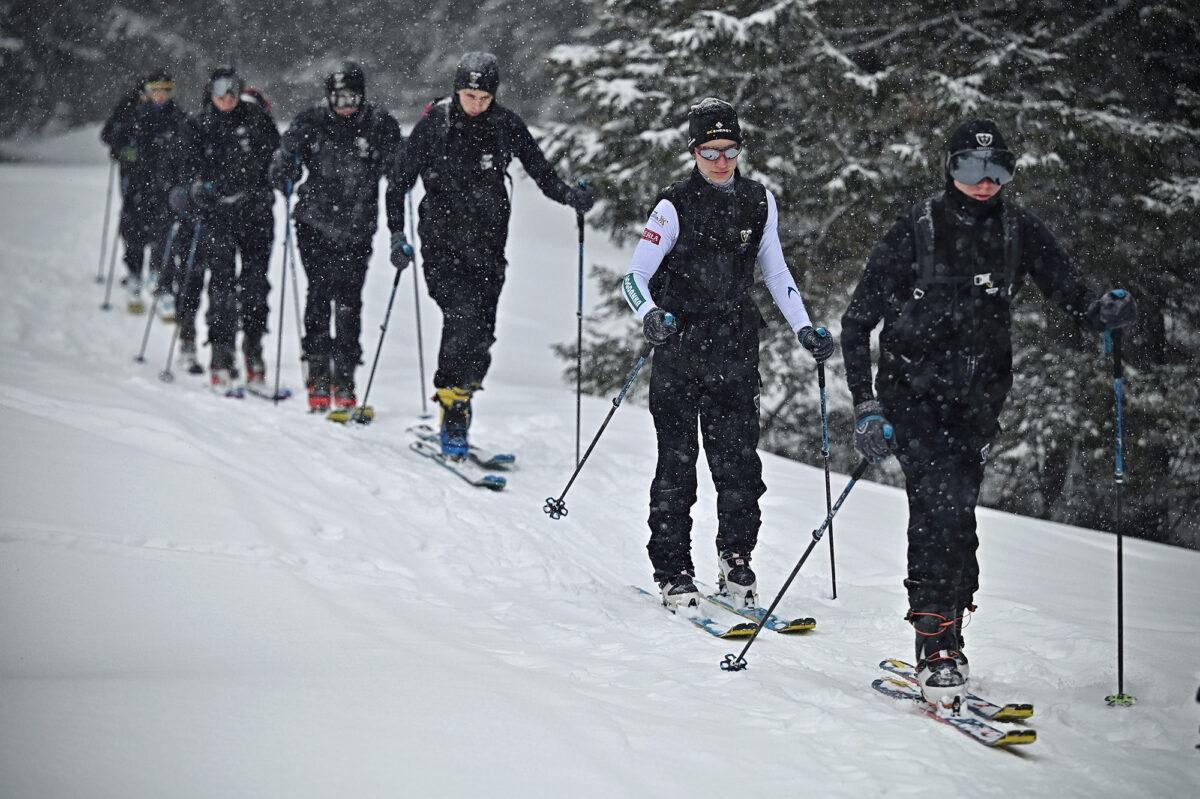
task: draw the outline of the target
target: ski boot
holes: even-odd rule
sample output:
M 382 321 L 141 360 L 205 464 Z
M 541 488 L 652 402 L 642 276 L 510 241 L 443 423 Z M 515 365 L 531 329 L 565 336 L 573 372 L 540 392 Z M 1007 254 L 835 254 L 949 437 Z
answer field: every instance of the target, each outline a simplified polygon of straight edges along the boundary
M 749 564 L 749 558 L 734 552 L 724 552 L 719 557 L 718 593 L 728 597 L 731 604 L 738 608 L 757 608 L 757 589 L 756 576 Z
M 352 369 L 348 371 L 339 367 L 332 381 L 333 405 L 335 409 L 347 411 L 352 410 L 356 405 L 355 384 Z
M 440 440 L 442 454 L 449 459 L 460 460 L 466 458 L 469 452 L 468 431 L 471 420 L 471 390 L 464 388 L 438 388 L 435 397 L 441 409 Z
M 327 360 L 322 358 L 309 359 L 309 374 L 307 387 L 308 391 L 308 406 L 310 412 L 325 412 L 329 410 L 331 402 L 331 379 Z
M 204 370 L 198 359 L 198 353 L 196 344 L 194 338 L 181 338 L 180 351 L 180 361 L 184 366 L 189 374 L 197 375 L 202 374 Z
M 241 389 L 237 382 L 239 375 L 234 365 L 234 356 L 232 352 L 214 350 L 210 368 L 210 386 L 217 393 L 228 397 L 241 396 Z
M 157 307 L 160 320 L 165 323 L 172 323 L 176 321 L 176 304 L 174 295 L 168 292 L 162 292 L 157 298 Z
M 262 355 L 261 344 L 243 341 L 243 355 L 246 374 L 246 384 L 265 392 L 266 365 Z
M 140 276 L 129 275 L 126 283 L 127 299 L 127 309 L 129 313 L 139 315 L 145 312 L 145 306 L 142 294 L 142 281 Z
M 967 690 L 965 676 L 959 671 L 958 664 L 961 654 L 958 644 L 955 618 L 937 607 L 919 610 L 910 610 L 908 620 L 913 624 L 916 634 L 916 669 L 919 688 L 924 699 L 943 715 L 958 715 Z
M 700 594 L 694 583 L 692 575 L 687 571 L 681 571 L 679 574 L 659 582 L 662 604 L 674 613 L 681 609 L 688 610 L 698 609 L 700 602 Z

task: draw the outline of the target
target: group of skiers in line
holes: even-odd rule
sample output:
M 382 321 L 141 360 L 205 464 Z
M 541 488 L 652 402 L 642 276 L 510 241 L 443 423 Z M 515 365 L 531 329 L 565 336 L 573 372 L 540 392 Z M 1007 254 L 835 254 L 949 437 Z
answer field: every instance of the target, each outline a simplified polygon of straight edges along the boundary
M 376 229 L 380 178 L 385 177 L 391 263 L 403 271 L 415 255 L 404 233 L 405 194 L 422 178 L 419 224 L 425 278 L 445 318 L 434 381 L 445 457 L 466 457 L 472 395 L 481 388 L 490 363 L 511 207 L 504 176 L 514 155 L 547 196 L 584 214 L 594 203 L 590 191 L 561 181 L 520 117 L 496 102 L 500 70 L 491 53 L 466 53 L 456 68 L 453 94 L 429 104 L 406 140 L 390 113 L 368 102 L 362 68 L 350 63 L 326 77 L 324 102 L 300 114 L 280 138 L 262 99 L 255 101 L 234 69 L 217 68 L 206 85 L 204 110 L 189 118 L 173 104 L 168 73 L 149 74 L 136 99 L 119 107 L 102 134 L 122 168 L 122 220 L 130 297 L 140 303 L 143 250 L 151 248 L 151 265 L 162 264 L 155 291 L 176 297 L 183 356 L 197 370 L 194 320 L 204 273 L 208 271 L 211 381 L 218 385 L 236 379 L 235 337 L 240 324 L 247 380 L 262 380 L 273 189 L 289 199 L 299 183 L 293 222 L 308 285 L 302 349 L 309 368 L 309 408 L 354 407 L 363 285 Z M 841 324 L 841 341 L 855 414 L 855 446 L 872 464 L 895 454 L 903 468 L 909 504 L 907 587 L 920 684 L 926 699 L 941 705 L 962 697 L 969 672 L 960 628 L 979 587 L 975 506 L 1001 411 L 1012 384 L 1011 308 L 1027 278 L 1080 326 L 1097 331 L 1125 328 L 1137 319 L 1133 296 L 1119 288 L 1100 294 L 1084 279 L 1037 217 L 1004 197 L 1003 188 L 1016 176 L 1017 156 L 992 120 L 968 119 L 945 142 L 943 191 L 900 217 L 873 248 Z M 738 171 L 744 141 L 737 111 L 728 102 L 707 97 L 689 111 L 687 148 L 695 164 L 689 177 L 661 190 L 620 287 L 655 352 L 649 404 L 657 433 L 657 468 L 650 490 L 649 553 L 664 604 L 674 610 L 699 606 L 690 541 L 700 437 L 717 491 L 718 587 L 734 602 L 753 607 L 759 590 L 751 562 L 760 524 L 759 330 L 765 323 L 750 295 L 756 267 L 799 344 L 820 364 L 836 351 L 832 334 L 813 323 L 784 258 L 778 231 L 780 212 L 773 192 Z M 873 381 L 870 333 L 881 323 L 879 365 Z
M 381 178 L 387 177 L 385 200 L 392 265 L 403 271 L 415 254 L 405 234 L 405 195 L 421 177 L 425 193 L 418 212 L 424 271 L 430 293 L 443 312 L 444 321 L 434 385 L 441 412 L 441 446 L 446 457 L 466 457 L 472 395 L 481 388 L 489 366 L 499 298 L 507 266 L 505 251 L 511 207 L 504 179 L 514 156 L 547 196 L 583 214 L 594 204 L 590 190 L 560 180 L 520 117 L 495 101 L 501 77 L 495 56 L 474 51 L 463 56 L 455 70 L 453 94 L 430 103 L 406 140 L 392 114 L 367 100 L 365 72 L 349 61 L 327 76 L 323 101 L 298 115 L 281 137 L 260 93 L 252 93 L 234 68 L 220 67 L 211 72 L 201 112 L 187 116 L 173 101 L 174 83 L 166 69 L 148 74 L 136 93 L 121 102 L 101 134 L 121 169 L 122 223 L 131 311 L 143 311 L 143 262 L 149 249 L 150 277 L 161 308 L 179 324 L 180 352 L 190 371 L 200 374 L 194 321 L 205 278 L 208 274 L 208 342 L 211 347 L 210 382 L 223 391 L 240 379 L 235 354 L 239 327 L 247 382 L 262 384 L 267 376 L 262 347 L 268 312 L 267 265 L 273 237 L 273 191 L 299 196 L 291 216 L 307 284 L 302 347 L 307 366 L 309 410 L 348 409 L 356 406 L 355 373 L 360 362 L 362 292 L 377 226 Z
M 904 472 L 908 504 L 908 621 L 914 626 L 918 678 L 926 701 L 955 709 L 964 697 L 969 670 L 962 635 L 963 614 L 973 611 L 979 576 L 975 510 L 986 464 L 1012 380 L 1011 308 L 1027 278 L 1081 327 L 1092 331 L 1118 330 L 1136 322 L 1135 299 L 1122 288 L 1101 293 L 1088 284 L 1037 217 L 1005 198 L 1003 189 L 1016 175 L 1017 157 L 994 121 L 970 118 L 956 127 L 944 145 L 944 189 L 897 220 L 874 246 L 841 323 L 841 343 L 854 412 L 854 446 L 870 464 L 895 454 Z M 738 172 L 744 142 L 736 110 L 727 102 L 708 97 L 689 110 L 687 146 L 695 165 L 689 177 L 661 190 L 621 287 L 655 353 L 649 400 L 658 440 L 657 469 L 650 488 L 649 553 L 664 604 L 676 611 L 697 608 L 700 602 L 691 552 L 691 508 L 696 500 L 696 464 L 701 436 L 717 495 L 718 587 L 737 606 L 757 606 L 757 580 L 750 563 L 760 527 L 759 497 L 765 492 L 757 448 L 759 433 L 758 331 L 764 324 L 750 294 L 756 263 L 772 297 L 803 348 L 820 364 L 834 353 L 833 337 L 812 321 L 783 257 L 778 234 L 779 210 L 771 190 Z M 882 322 L 878 370 L 872 381 L 871 332 Z

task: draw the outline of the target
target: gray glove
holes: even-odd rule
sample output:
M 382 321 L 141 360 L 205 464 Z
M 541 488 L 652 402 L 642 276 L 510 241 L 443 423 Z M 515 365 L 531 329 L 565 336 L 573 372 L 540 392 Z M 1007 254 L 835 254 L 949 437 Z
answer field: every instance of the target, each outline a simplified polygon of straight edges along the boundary
M 653 346 L 659 346 L 667 342 L 671 336 L 677 332 L 678 328 L 672 315 L 661 308 L 657 307 L 648 311 L 643 320 L 643 330 L 646 340 Z
M 391 262 L 395 268 L 402 271 L 413 262 L 414 252 L 413 248 L 403 233 L 393 233 L 391 239 L 390 256 Z
M 834 341 L 830 333 L 823 327 L 814 328 L 810 326 L 806 326 L 797 331 L 797 337 L 800 344 L 811 353 L 818 364 L 825 362 L 834 353 L 835 347 Z
M 1124 289 L 1112 289 L 1091 303 L 1086 314 L 1089 321 L 1097 330 L 1116 330 L 1134 325 L 1137 317 L 1136 303 L 1132 295 Z
M 883 415 L 880 403 L 875 399 L 855 405 L 855 447 L 870 463 L 874 464 L 886 459 L 891 454 L 894 439 L 892 426 Z

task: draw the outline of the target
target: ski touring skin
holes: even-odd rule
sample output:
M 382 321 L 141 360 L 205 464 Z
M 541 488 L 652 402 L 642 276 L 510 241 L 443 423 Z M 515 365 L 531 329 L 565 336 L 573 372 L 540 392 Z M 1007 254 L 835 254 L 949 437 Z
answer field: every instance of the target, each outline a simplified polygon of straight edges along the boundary
M 973 693 L 966 693 L 964 704 L 973 714 L 990 721 L 1023 721 L 1033 716 L 1034 708 L 1032 704 L 1024 703 L 1013 703 L 998 705 Z M 880 668 L 898 676 L 915 686 L 918 685 L 915 667 L 904 661 L 896 659 L 888 659 L 880 662 Z
M 473 444 L 469 446 L 469 459 L 478 466 L 485 469 L 513 469 L 516 464 L 516 455 L 508 452 L 495 452 L 483 447 Z M 438 431 L 430 425 L 422 423 L 413 426 L 407 429 L 415 436 L 436 446 L 440 446 L 440 439 Z
M 873 680 L 872 687 L 886 696 L 896 699 L 912 702 L 924 715 L 953 728 L 985 746 L 996 748 L 1032 744 L 1037 740 L 1037 731 L 1028 729 L 1014 730 L 1003 730 L 986 723 L 978 718 L 952 715 L 942 715 L 932 706 L 926 702 L 917 688 L 906 680 L 898 676 L 889 676 Z
M 502 491 L 507 486 L 507 479 L 503 476 L 491 474 L 475 474 L 475 469 L 467 462 L 458 462 L 444 456 L 439 447 L 418 437 L 410 443 L 410 449 L 422 456 L 438 464 L 465 482 L 476 487 L 484 488 L 495 491 Z
M 646 597 L 663 610 L 685 619 L 696 627 L 717 638 L 728 639 L 746 638 L 752 636 L 757 626 L 751 623 L 741 622 L 730 625 L 725 625 L 709 616 L 704 615 L 702 611 L 697 608 L 695 616 L 683 612 L 675 613 L 666 607 L 659 596 L 640 587 L 631 585 L 633 589 Z
M 765 609 L 760 607 L 748 608 L 737 608 L 729 601 L 728 597 L 718 593 L 700 581 L 695 581 L 696 586 L 701 592 L 705 600 L 737 615 L 763 625 L 766 629 L 783 634 L 798 634 L 812 631 L 816 626 L 816 620 L 811 617 L 797 617 L 790 620 L 773 615 L 768 615 Z

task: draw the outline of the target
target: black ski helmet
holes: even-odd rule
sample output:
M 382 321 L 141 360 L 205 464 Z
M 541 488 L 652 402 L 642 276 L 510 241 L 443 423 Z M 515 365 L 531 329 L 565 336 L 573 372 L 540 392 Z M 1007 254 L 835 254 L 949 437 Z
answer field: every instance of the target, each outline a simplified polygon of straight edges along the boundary
M 709 97 L 690 107 L 688 115 L 688 150 L 693 150 L 699 145 L 711 140 L 724 139 L 731 140 L 741 145 L 742 135 L 736 111 L 730 103 L 713 97 Z
M 482 91 L 495 95 L 499 85 L 500 80 L 497 57 L 491 53 L 474 51 L 464 54 L 456 67 L 454 86 L 455 90 L 468 89 Z
M 969 177 L 964 183 L 973 184 L 986 177 L 1002 185 L 1010 181 L 1016 171 L 1016 156 L 1009 148 L 1002 132 L 993 120 L 984 118 L 970 118 L 959 124 L 946 141 L 943 161 L 946 186 L 951 187 L 955 179 L 952 175 L 952 161 L 962 154 L 972 161 L 975 167 Z
M 327 97 L 332 95 L 336 91 L 348 91 L 356 93 L 365 99 L 365 76 L 362 68 L 358 63 L 347 61 L 326 77 L 325 88 Z

